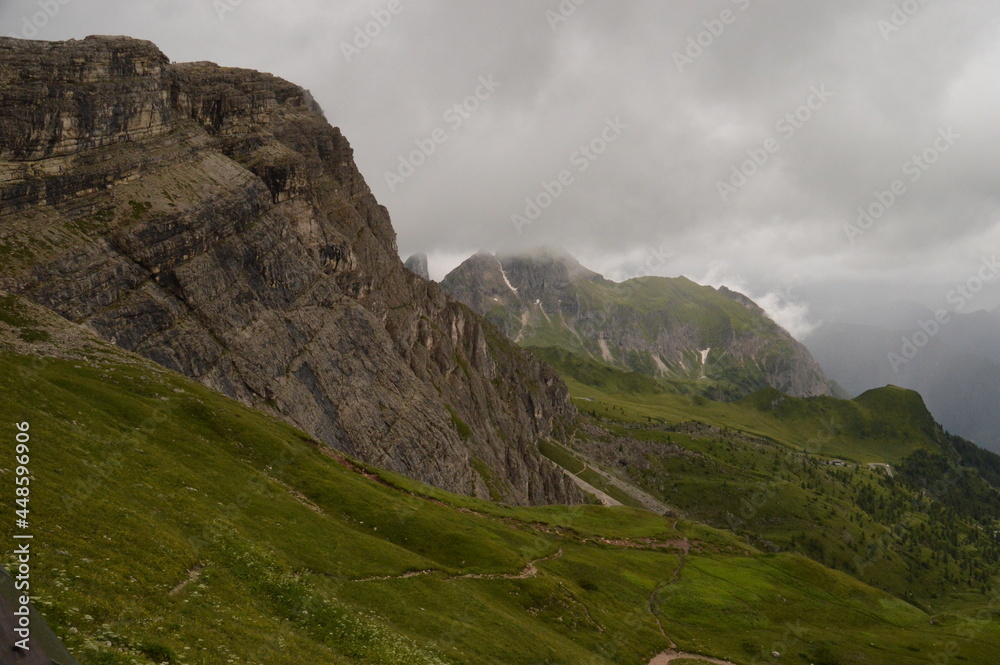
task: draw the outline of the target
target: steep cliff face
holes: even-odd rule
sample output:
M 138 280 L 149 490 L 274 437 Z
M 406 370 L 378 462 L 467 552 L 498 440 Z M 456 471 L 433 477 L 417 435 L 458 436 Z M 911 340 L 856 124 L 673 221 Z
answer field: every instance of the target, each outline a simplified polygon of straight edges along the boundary
M 244 402 L 272 410 L 335 447 L 370 462 L 450 490 L 519 503 L 572 502 L 579 496 L 536 450 L 539 437 L 557 436 L 574 412 L 563 384 L 551 370 L 508 342 L 489 324 L 401 265 L 388 212 L 378 204 L 355 165 L 349 143 L 330 125 L 307 91 L 270 75 L 200 63 L 174 65 L 152 44 L 132 39 L 104 37 L 58 43 L 0 40 L 0 290 L 20 294 L 109 339 Z
M 682 278 L 645 277 L 617 284 L 580 265 L 574 258 L 562 252 L 542 251 L 527 255 L 502 256 L 480 253 L 467 260 L 442 281 L 442 289 L 495 323 L 508 337 L 525 346 L 553 346 L 593 358 L 610 365 L 674 381 L 682 381 L 714 397 L 732 400 L 768 386 L 795 396 L 831 395 L 832 386 L 804 346 L 766 316 L 765 312 L 745 296 L 723 288 L 717 291 Z

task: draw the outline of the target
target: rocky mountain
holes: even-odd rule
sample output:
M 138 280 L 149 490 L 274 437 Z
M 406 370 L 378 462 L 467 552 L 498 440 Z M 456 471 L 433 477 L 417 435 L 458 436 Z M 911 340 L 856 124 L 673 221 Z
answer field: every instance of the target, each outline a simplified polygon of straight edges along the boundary
M 501 336 L 490 324 L 402 266 L 387 210 L 376 201 L 354 163 L 351 147 L 340 131 L 329 124 L 308 91 L 270 75 L 203 62 L 173 65 L 152 43 L 127 38 L 93 37 L 81 41 L 45 42 L 0 39 L 0 291 L 20 295 L 98 333 L 102 337 L 250 405 L 266 408 L 334 447 L 369 462 L 457 492 L 519 503 L 574 502 L 580 496 L 536 449 L 539 438 L 557 435 L 575 412 L 558 375 Z
M 580 265 L 572 256 L 556 251 L 546 250 L 527 255 L 495 256 L 488 253 L 477 253 L 449 274 L 441 283 L 442 289 L 497 325 L 507 336 L 526 347 L 558 347 L 621 368 L 695 387 L 713 398 L 735 399 L 770 386 L 794 396 L 830 395 L 834 387 L 805 348 L 772 320 L 749 298 L 724 287 L 718 291 L 683 278 L 644 277 L 617 284 Z
M 430 280 L 427 254 L 419 253 L 413 255 L 407 259 L 404 265 L 409 270 L 418 276 L 425 280 Z

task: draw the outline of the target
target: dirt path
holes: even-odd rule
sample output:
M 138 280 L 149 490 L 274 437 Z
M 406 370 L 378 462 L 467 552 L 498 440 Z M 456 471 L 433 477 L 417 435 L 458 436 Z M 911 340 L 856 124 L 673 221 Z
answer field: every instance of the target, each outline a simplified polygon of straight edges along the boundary
M 676 660 L 687 659 L 706 662 L 716 665 L 736 665 L 730 662 L 706 656 L 677 651 L 677 645 L 667 635 L 659 617 L 655 612 L 655 596 L 665 588 L 679 582 L 684 566 L 686 557 L 695 543 L 686 538 L 666 541 L 654 541 L 650 539 L 626 540 L 593 538 L 583 540 L 592 542 L 599 541 L 603 544 L 642 549 L 670 549 L 677 550 L 680 561 L 671 578 L 654 589 L 648 600 L 648 608 L 663 635 L 670 641 L 670 649 L 654 657 L 647 665 L 668 665 Z M 447 580 L 466 579 L 507 580 L 536 578 L 539 573 L 537 566 L 540 562 L 561 558 L 564 549 L 560 547 L 554 554 L 531 561 L 519 573 L 497 574 L 474 574 L 452 575 L 439 570 L 410 571 L 399 575 L 358 579 L 354 583 L 397 580 L 444 573 Z M 441 500 L 419 495 L 411 491 L 402 490 L 376 474 L 367 471 L 359 465 L 336 453 L 327 447 L 316 443 L 317 448 L 346 467 L 389 487 L 440 505 L 447 505 Z M 473 514 L 485 518 L 532 528 L 558 535 L 559 529 L 536 523 L 528 524 L 512 518 L 502 518 L 464 508 L 456 508 L 461 512 Z M 585 484 L 593 490 L 596 495 L 605 497 L 613 505 L 621 505 L 617 501 L 566 471 L 574 481 Z M 189 579 L 172 592 L 177 593 L 198 576 L 196 571 Z M 676 531 L 678 521 L 676 516 L 671 530 Z M 604 628 L 594 622 L 602 633 Z M 590 616 L 589 609 L 584 606 Z
M 531 561 L 518 573 L 475 574 L 475 573 L 456 575 L 448 574 L 446 580 L 471 579 L 494 580 L 511 580 L 535 578 L 539 573 L 537 564 L 545 561 L 559 559 L 563 554 L 563 549 L 559 548 L 554 554 Z M 398 575 L 373 577 L 353 580 L 355 583 L 398 580 L 430 575 L 444 571 L 429 569 L 418 571 L 412 571 Z
M 176 596 L 186 587 L 197 580 L 204 568 L 204 564 L 199 563 L 190 570 L 188 572 L 188 577 L 172 589 L 167 595 L 170 596 Z
M 590 464 L 585 461 L 585 469 L 588 468 L 598 474 L 608 483 L 631 497 L 637 501 L 649 511 L 659 514 L 664 514 L 676 511 L 633 485 L 605 471 Z
M 580 489 L 597 497 L 605 507 L 609 507 L 622 506 L 623 504 L 597 488 L 583 480 L 583 479 L 567 470 L 563 469 L 566 474 Z
M 519 573 L 515 574 L 469 574 L 453 576 L 448 579 L 476 579 L 499 580 L 523 579 L 534 578 L 538 576 L 537 564 L 544 561 L 559 559 L 563 554 L 563 549 L 560 547 L 557 552 L 551 555 L 529 562 L 525 568 Z
M 679 563 L 670 580 L 660 584 L 650 594 L 648 602 L 648 609 L 656 622 L 662 635 L 670 641 L 670 649 L 656 656 L 650 661 L 648 665 L 668 665 L 675 660 L 687 659 L 712 663 L 716 665 L 736 665 L 733 663 L 711 657 L 677 651 L 677 644 L 667 635 L 660 618 L 655 609 L 655 598 L 662 590 L 679 582 L 685 565 L 686 557 L 690 550 L 690 542 L 685 539 L 681 541 L 672 541 L 662 544 L 678 550 Z
M 664 549 L 677 550 L 683 555 L 687 555 L 692 547 L 692 543 L 688 538 L 672 540 L 655 540 L 648 538 L 642 538 L 629 540 L 621 539 L 612 539 L 600 537 L 583 538 L 584 543 L 595 543 L 620 547 L 631 549 L 642 549 L 651 550 Z
M 649 665 L 667 665 L 675 660 L 686 659 L 701 661 L 715 664 L 716 665 L 735 665 L 734 663 L 709 657 L 681 652 L 672 649 L 655 656 L 649 663 Z
M 352 581 L 358 583 L 362 582 L 383 581 L 387 581 L 404 579 L 408 579 L 416 577 L 425 576 L 441 572 L 443 571 L 432 569 L 426 569 L 428 570 L 412 571 L 398 575 L 380 576 L 357 579 Z
M 682 541 L 672 541 L 683 545 L 677 548 L 680 550 L 678 555 L 679 561 L 678 567 L 675 570 L 671 579 L 658 585 L 651 593 L 648 600 L 648 610 L 656 622 L 661 634 L 669 640 L 671 645 L 671 650 L 676 649 L 677 645 L 667 634 L 664 628 L 661 620 L 655 609 L 655 602 L 657 594 L 665 588 L 679 582 L 685 563 L 686 556 L 690 549 L 690 542 L 686 539 Z M 668 663 L 671 661 L 667 660 L 662 662 Z

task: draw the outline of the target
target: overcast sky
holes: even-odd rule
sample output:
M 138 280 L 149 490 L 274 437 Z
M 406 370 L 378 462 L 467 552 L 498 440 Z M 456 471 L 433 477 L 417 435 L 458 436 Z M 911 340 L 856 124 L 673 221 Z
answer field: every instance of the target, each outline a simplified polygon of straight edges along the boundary
M 800 336 L 830 311 L 835 299 L 914 298 L 934 308 L 948 306 L 948 292 L 980 273 L 991 278 L 966 304 L 966 311 L 1000 305 L 1000 275 L 981 266 L 1000 249 L 1000 7 L 995 0 L 814 0 L 574 0 L 301 0 L 0 0 L 0 33 L 20 36 L 37 28 L 37 39 L 76 39 L 91 34 L 127 34 L 152 40 L 174 61 L 207 60 L 268 71 L 308 87 L 355 148 L 357 162 L 379 199 L 391 211 L 402 255 L 425 250 L 436 279 L 475 250 L 510 251 L 546 245 L 567 248 L 590 267 L 615 278 L 652 273 L 734 286 L 763 302 L 780 321 Z M 52 19 L 38 13 L 48 4 L 58 9 Z M 859 207 L 872 216 L 859 221 Z

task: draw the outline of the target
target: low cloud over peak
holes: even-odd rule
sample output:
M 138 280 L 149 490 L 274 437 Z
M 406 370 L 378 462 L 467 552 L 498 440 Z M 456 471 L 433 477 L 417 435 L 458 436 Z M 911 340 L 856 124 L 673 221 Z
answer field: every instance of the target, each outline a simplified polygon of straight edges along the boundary
M 648 273 L 707 279 L 721 265 L 795 334 L 806 333 L 835 300 L 862 291 L 916 299 L 932 307 L 956 284 L 968 279 L 999 241 L 1000 195 L 995 168 L 1000 96 L 1000 24 L 993 1 L 962 0 L 946 3 L 905 2 L 765 3 L 754 0 L 585 2 L 507 0 L 412 2 L 239 2 L 235 0 L 131 3 L 123 0 L 73 0 L 40 20 L 35 0 L 7 0 L 0 9 L 3 33 L 45 39 L 81 38 L 89 34 L 125 34 L 154 40 L 172 60 L 206 60 L 269 71 L 307 87 L 352 143 L 364 175 L 393 216 L 402 254 L 426 251 L 437 277 L 480 248 L 510 252 L 542 245 L 563 247 L 595 269 L 619 277 Z M 1000 305 L 994 282 L 979 293 L 976 308 Z M 534 217 L 519 228 L 515 217 Z

